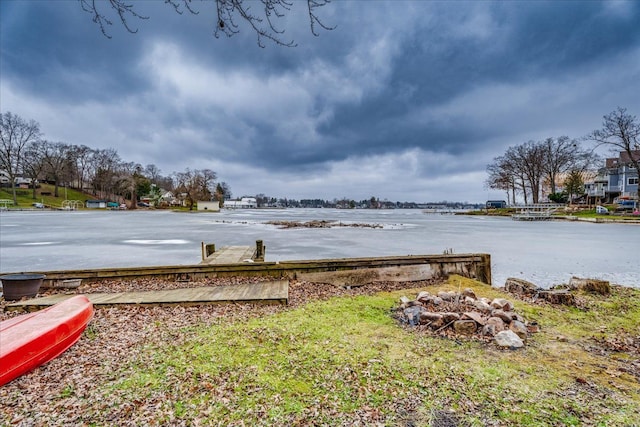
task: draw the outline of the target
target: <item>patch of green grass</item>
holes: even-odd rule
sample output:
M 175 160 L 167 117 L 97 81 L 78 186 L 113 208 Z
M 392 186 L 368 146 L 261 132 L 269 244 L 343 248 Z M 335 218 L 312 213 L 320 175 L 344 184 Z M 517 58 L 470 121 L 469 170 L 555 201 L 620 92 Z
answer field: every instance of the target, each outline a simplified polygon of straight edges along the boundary
M 531 337 L 526 348 L 520 351 L 502 351 L 482 342 L 442 339 L 399 326 L 389 313 L 402 294 L 414 296 L 417 290 L 363 297 L 336 298 L 266 317 L 239 321 L 223 321 L 213 325 L 196 325 L 183 331 L 189 338 L 185 343 L 144 349 L 144 361 L 132 361 L 130 378 L 111 385 L 111 390 L 125 397 L 160 401 L 164 410 L 187 423 L 196 420 L 203 424 L 302 425 L 312 420 L 315 425 L 342 425 L 360 419 L 396 426 L 409 419 L 417 425 L 427 425 L 438 411 L 453 411 L 464 424 L 479 426 L 494 423 L 506 425 L 631 425 L 640 418 L 640 398 L 637 379 L 621 370 L 621 361 L 585 351 L 595 320 L 608 323 L 608 335 L 633 326 L 638 319 L 638 291 L 602 299 L 586 295 L 588 307 L 584 309 L 531 305 L 516 300 L 516 310 L 526 318 L 537 321 L 544 329 Z M 472 287 L 479 296 L 506 296 L 495 289 L 466 279 L 454 277 L 446 284 L 432 291 Z M 566 342 L 557 340 L 557 335 L 567 336 Z
M 626 211 L 628 212 L 615 213 L 616 205 L 610 205 L 606 206 L 609 210 L 610 214 L 598 214 L 595 209 L 581 210 L 571 213 L 571 215 L 576 217 L 583 218 L 591 218 L 614 219 L 638 219 L 638 215 L 633 215 L 632 212 Z
M 36 189 L 36 199 L 33 199 L 33 189 L 16 189 L 18 206 L 8 205 L 9 209 L 18 207 L 21 208 L 32 208 L 32 204 L 36 202 L 41 203 L 49 207 L 62 207 L 62 203 L 65 199 L 65 189 L 59 186 L 58 193 L 58 197 L 54 197 L 54 186 L 47 184 L 41 184 L 41 187 Z M 73 189 L 67 187 L 66 192 L 66 200 L 77 200 L 84 201 L 88 199 L 94 199 L 94 197 Z M 13 200 L 12 189 L 4 187 L 0 189 L 0 199 L 9 200 Z M 42 192 L 51 194 L 49 195 L 42 195 Z

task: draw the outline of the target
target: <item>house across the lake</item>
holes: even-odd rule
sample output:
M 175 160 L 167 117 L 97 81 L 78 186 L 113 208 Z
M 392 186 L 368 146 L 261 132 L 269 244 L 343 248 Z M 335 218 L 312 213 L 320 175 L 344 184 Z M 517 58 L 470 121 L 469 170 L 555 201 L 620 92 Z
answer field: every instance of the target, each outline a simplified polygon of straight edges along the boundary
M 220 210 L 219 202 L 217 201 L 197 201 L 197 210 L 200 211 L 204 211 L 219 212 Z
M 491 209 L 506 208 L 507 206 L 507 202 L 503 200 L 490 200 L 486 202 L 486 207 L 487 209 Z
M 224 202 L 224 207 L 227 208 L 234 209 L 238 208 L 251 209 L 257 208 L 257 202 L 256 198 L 252 197 L 244 197 L 239 200 L 230 200 Z
M 599 170 L 597 176 L 591 181 L 585 183 L 585 189 L 588 203 L 612 203 L 617 199 L 638 199 L 639 178 L 638 171 L 634 168 L 629 155 L 626 151 L 622 151 L 617 158 L 607 158 L 605 161 L 605 166 Z M 631 153 L 635 159 L 640 159 L 640 150 L 634 150 Z
M 102 209 L 107 208 L 107 205 L 108 201 L 104 200 L 87 200 L 86 202 L 86 206 L 87 208 L 91 208 Z

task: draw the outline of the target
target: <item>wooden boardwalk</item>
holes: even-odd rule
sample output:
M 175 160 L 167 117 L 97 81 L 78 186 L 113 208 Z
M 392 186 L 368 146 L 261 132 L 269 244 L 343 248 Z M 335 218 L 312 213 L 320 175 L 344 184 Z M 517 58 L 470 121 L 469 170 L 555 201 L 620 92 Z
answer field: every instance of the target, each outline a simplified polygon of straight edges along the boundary
M 148 305 L 152 306 L 173 305 L 192 305 L 213 304 L 237 302 L 252 302 L 272 304 L 286 304 L 288 300 L 288 280 L 223 286 L 188 288 L 169 290 L 85 294 L 96 308 L 120 305 Z M 76 295 L 74 294 L 58 294 L 14 303 L 7 305 L 6 310 L 18 310 L 31 311 L 38 310 L 57 303 Z

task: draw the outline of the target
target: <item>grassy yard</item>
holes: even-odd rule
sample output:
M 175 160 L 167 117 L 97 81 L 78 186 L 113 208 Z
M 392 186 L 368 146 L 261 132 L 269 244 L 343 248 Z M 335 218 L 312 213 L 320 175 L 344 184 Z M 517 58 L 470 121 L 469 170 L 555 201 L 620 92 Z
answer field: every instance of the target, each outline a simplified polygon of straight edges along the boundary
M 33 189 L 16 189 L 18 206 L 9 205 L 8 209 L 16 208 L 29 209 L 33 208 L 33 203 L 42 203 L 47 207 L 58 208 L 62 207 L 63 201 L 68 200 L 78 200 L 83 202 L 88 199 L 92 199 L 95 197 L 67 187 L 65 194 L 65 188 L 60 187 L 58 191 L 58 197 L 54 197 L 54 185 L 42 184 L 41 187 L 36 189 L 36 198 L 33 199 Z M 0 188 L 0 199 L 7 200 L 14 200 L 11 188 Z
M 640 290 L 616 287 L 610 297 L 580 295 L 580 308 L 532 304 L 508 296 L 515 304 L 515 311 L 540 325 L 542 331 L 532 335 L 523 351 L 498 350 L 493 344 L 464 339 L 445 339 L 399 325 L 391 315 L 401 295 L 415 297 L 417 289 L 366 296 L 338 297 L 265 316 L 197 324 L 170 331 L 149 319 L 148 329 L 166 338 L 148 343 L 109 377 L 95 383 L 94 397 L 102 401 L 102 409 L 92 411 L 98 425 L 117 415 L 106 415 L 115 408 L 126 408 L 126 415 L 134 424 L 165 425 L 299 425 L 499 426 L 632 426 L 640 423 Z M 499 290 L 457 276 L 429 292 L 471 287 L 478 296 L 505 297 Z M 100 330 L 88 330 L 89 338 L 100 345 Z
M 639 219 L 640 216 L 634 215 L 630 211 L 620 212 L 615 212 L 615 206 L 607 206 L 610 212 L 609 214 L 598 214 L 595 209 L 577 211 L 570 214 L 575 217 L 584 218 L 591 218 L 614 219 L 619 219 L 623 220 L 628 219 Z

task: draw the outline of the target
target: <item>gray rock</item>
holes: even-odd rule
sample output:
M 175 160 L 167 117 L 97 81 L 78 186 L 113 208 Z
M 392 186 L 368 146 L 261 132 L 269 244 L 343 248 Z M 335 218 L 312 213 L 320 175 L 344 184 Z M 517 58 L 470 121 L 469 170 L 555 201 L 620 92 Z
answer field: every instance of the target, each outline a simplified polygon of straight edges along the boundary
M 494 309 L 491 313 L 492 317 L 497 317 L 501 319 L 504 322 L 508 324 L 509 323 L 513 320 L 512 317 L 511 313 L 508 313 L 501 309 Z
M 416 300 L 417 300 L 424 303 L 424 302 L 428 302 L 433 296 L 428 292 L 426 291 L 422 291 L 420 292 L 419 292 L 416 298 Z
M 515 278 L 507 278 L 505 282 L 505 290 L 508 292 L 521 295 L 534 295 L 537 291 L 537 286 L 530 282 L 521 279 Z
M 439 297 L 435 296 L 431 301 L 432 304 L 436 306 L 438 306 L 443 304 L 443 299 Z
M 420 306 L 412 306 L 404 309 L 403 312 L 405 318 L 408 324 L 412 326 L 417 326 L 420 321 L 420 315 L 424 308 Z
M 505 330 L 506 328 L 505 322 L 500 318 L 498 317 L 491 317 L 486 321 L 486 325 L 491 325 L 495 327 L 496 332 L 499 332 Z
M 449 291 L 441 291 L 436 295 L 441 298 L 443 299 L 441 300 L 448 301 L 454 301 L 458 295 L 457 294 L 457 293 Z
M 521 322 L 517 320 L 513 320 L 509 325 L 509 329 L 517 334 L 522 340 L 526 340 L 528 334 L 528 330 L 524 323 Z
M 481 332 L 483 336 L 488 336 L 492 337 L 496 335 L 497 332 L 499 332 L 495 326 L 496 325 L 491 324 L 488 324 L 484 325 Z
M 462 293 L 462 294 L 464 297 L 468 297 L 474 299 L 474 300 L 477 299 L 475 292 L 471 289 L 469 288 L 465 288 Z
M 503 298 L 497 298 L 492 301 L 490 305 L 495 308 L 504 310 L 505 311 L 509 311 L 513 310 L 513 304 L 509 301 Z
M 515 349 L 524 347 L 524 343 L 522 339 L 514 332 L 510 330 L 506 330 L 497 333 L 494 337 L 494 341 L 498 347 L 507 348 Z
M 411 301 L 412 300 L 405 296 L 401 296 L 403 297 L 400 297 L 400 304 L 404 306 L 407 306 Z
M 492 307 L 487 303 L 481 300 L 478 300 L 474 301 L 473 306 L 479 311 L 488 313 L 492 311 Z
M 464 312 L 462 318 L 465 319 L 470 319 L 483 326 L 487 323 L 486 322 L 485 318 L 483 318 L 482 314 L 478 312 Z

